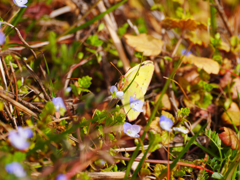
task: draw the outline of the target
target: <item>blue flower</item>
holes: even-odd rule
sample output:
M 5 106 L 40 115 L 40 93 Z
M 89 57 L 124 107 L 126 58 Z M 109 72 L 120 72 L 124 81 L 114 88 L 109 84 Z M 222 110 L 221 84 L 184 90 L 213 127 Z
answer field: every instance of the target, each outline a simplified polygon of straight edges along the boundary
M 26 175 L 26 173 L 22 166 L 17 162 L 13 162 L 11 163 L 6 165 L 5 168 L 8 173 L 13 174 L 17 177 L 20 178 L 25 177 Z
M 134 111 L 143 112 L 142 105 L 143 107 L 143 102 L 139 99 L 134 99 L 131 95 L 129 101 L 130 106 Z
M 129 123 L 125 122 L 123 125 L 124 133 L 131 137 L 135 137 L 136 138 L 140 137 L 138 133 L 140 132 L 141 128 L 139 125 L 132 125 Z
M 66 107 L 64 103 L 62 98 L 60 97 L 56 97 L 58 98 L 53 97 L 52 102 L 54 104 L 56 111 L 60 111 L 60 108 L 62 108 L 66 110 Z
M 13 1 L 17 6 L 22 7 L 26 7 L 28 6 L 24 5 L 28 3 L 28 0 L 13 0 Z
M 32 131 L 30 128 L 22 128 L 20 125 L 17 130 L 18 131 L 14 130 L 11 130 L 8 135 L 8 139 L 11 144 L 16 148 L 20 150 L 24 150 L 29 149 L 27 148 L 31 145 L 30 144 L 27 140 L 27 139 L 32 137 L 33 136 L 33 132 Z
M 181 52 L 181 55 L 185 55 L 185 53 L 186 53 L 187 49 L 183 49 Z M 188 54 L 187 52 L 186 56 L 188 56 L 193 53 L 190 51 L 188 51 Z
M 59 174 L 56 178 L 56 180 L 67 180 L 69 179 L 65 176 L 67 175 L 61 174 Z
M 112 98 L 115 98 L 116 97 L 120 99 L 123 99 L 124 92 L 122 91 L 118 91 L 117 87 L 115 86 L 111 86 L 110 89 L 111 95 L 112 93 Z
M 167 116 L 161 115 L 159 122 L 160 127 L 165 130 L 168 131 L 172 131 L 171 127 L 173 126 L 173 121 L 171 119 L 166 117 Z
M 0 45 L 4 44 L 5 42 L 5 34 L 4 33 L 0 31 Z

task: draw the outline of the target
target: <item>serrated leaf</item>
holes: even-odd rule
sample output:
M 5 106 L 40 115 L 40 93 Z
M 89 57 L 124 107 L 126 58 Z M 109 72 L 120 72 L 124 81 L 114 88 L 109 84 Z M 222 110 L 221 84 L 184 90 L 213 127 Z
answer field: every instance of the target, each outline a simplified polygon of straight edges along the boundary
M 84 77 L 78 79 L 78 81 L 79 87 L 86 88 L 86 89 L 90 87 L 92 78 L 88 76 L 84 76 Z
M 220 69 L 220 68 L 219 64 L 215 61 L 211 59 L 202 57 L 197 57 L 191 54 L 188 56 L 184 56 L 183 59 L 183 63 L 193 64 L 199 68 L 203 69 L 209 74 L 218 74 Z
M 187 19 L 177 19 L 169 18 L 165 18 L 165 19 L 161 21 L 162 26 L 165 28 L 170 29 L 175 28 L 179 28 L 183 30 L 189 29 L 188 30 L 192 31 L 198 28 L 201 29 L 207 29 L 207 26 L 205 24 L 201 23 L 189 18 Z
M 162 40 L 153 37 L 153 36 L 145 34 L 140 34 L 136 36 L 132 35 L 124 35 L 125 38 L 128 45 L 134 48 L 135 48 L 136 51 L 141 52 L 142 52 L 144 56 L 156 56 L 161 53 L 163 43 Z

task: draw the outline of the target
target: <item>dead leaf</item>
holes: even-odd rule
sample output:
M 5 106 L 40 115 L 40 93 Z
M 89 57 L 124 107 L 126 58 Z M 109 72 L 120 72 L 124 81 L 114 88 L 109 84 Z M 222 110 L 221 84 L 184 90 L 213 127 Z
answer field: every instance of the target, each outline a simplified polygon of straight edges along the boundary
M 189 40 L 189 41 L 195 45 L 197 45 L 207 47 L 210 41 L 210 37 L 207 31 L 203 30 L 197 30 L 196 32 L 192 32 L 192 31 L 184 36 L 186 37 L 185 38 Z
M 128 45 L 134 48 L 135 48 L 135 50 L 139 52 L 143 52 L 143 55 L 146 56 L 156 56 L 161 53 L 163 43 L 162 40 L 153 37 L 153 36 L 145 34 L 141 34 L 136 36 L 132 35 L 124 35 L 125 38 Z
M 162 131 L 159 125 L 159 123 L 160 117 L 155 117 L 155 119 L 151 122 L 150 127 L 150 129 L 154 131 L 156 133 L 162 133 Z
M 232 69 L 232 61 L 228 60 L 230 59 L 224 58 L 224 60 L 222 62 L 221 67 L 222 67 L 219 73 L 220 75 L 224 75 L 227 71 L 225 69 L 229 70 Z
M 184 78 L 190 83 L 193 84 L 197 84 L 200 80 L 199 74 L 197 70 L 196 69 L 194 70 L 189 71 L 191 72 L 186 72 L 183 77 Z
M 226 127 L 223 127 L 219 129 L 225 131 L 221 133 L 220 132 L 219 137 L 226 146 L 230 146 L 232 150 L 233 149 L 238 149 L 239 147 L 239 140 L 236 133 L 231 129 Z
M 46 5 L 45 3 L 36 3 L 38 4 L 31 5 L 27 8 L 24 14 L 26 16 L 31 19 L 35 19 L 36 20 L 40 19 L 43 15 L 49 15 L 52 11 L 51 7 Z
M 240 110 L 237 103 L 233 102 L 232 102 L 228 110 L 228 111 L 232 111 L 239 112 Z
M 232 80 L 231 73 L 230 72 L 226 72 L 226 74 L 220 79 L 220 83 L 219 84 L 221 88 L 223 88 L 227 86 L 229 83 L 229 86 Z
M 207 29 L 207 26 L 202 23 L 200 23 L 194 20 L 189 18 L 187 19 L 179 19 L 165 18 L 165 19 L 161 21 L 162 26 L 165 28 L 170 29 L 175 28 L 179 28 L 183 30 L 189 29 L 188 30 L 192 31 L 198 28 L 205 29 Z
M 161 107 L 161 109 L 166 110 L 171 110 L 172 108 L 171 103 L 167 94 L 165 93 L 162 98 L 162 103 L 163 107 Z M 155 98 L 155 104 L 156 104 L 161 94 L 160 92 Z M 178 108 L 179 104 L 179 103 L 177 99 L 175 98 L 176 104 Z
M 238 96 L 237 90 L 240 94 L 240 79 L 238 78 L 236 78 L 232 81 L 235 83 L 232 88 L 232 99 L 236 99 Z
M 224 112 L 221 117 L 222 120 L 224 124 L 228 124 L 232 125 L 232 121 L 233 121 L 233 123 L 237 126 L 239 126 L 240 124 L 240 112 L 226 110 L 228 111 L 226 111 L 227 113 Z M 232 120 L 231 122 L 230 117 Z
M 230 48 L 229 44 L 228 44 L 223 41 L 221 41 L 221 43 L 219 47 L 217 48 L 226 52 L 229 52 L 231 48 Z
M 209 58 L 199 57 L 193 56 L 195 55 L 190 54 L 189 56 L 184 56 L 183 61 L 183 63 L 186 63 L 193 64 L 199 68 L 203 69 L 209 74 L 218 74 L 218 73 L 220 69 L 220 68 L 219 64 L 215 61 Z
M 150 106 L 149 101 L 146 101 L 145 105 L 143 106 L 144 110 L 144 112 L 146 112 L 144 115 L 146 120 L 147 122 L 150 117 L 151 115 L 151 110 Z

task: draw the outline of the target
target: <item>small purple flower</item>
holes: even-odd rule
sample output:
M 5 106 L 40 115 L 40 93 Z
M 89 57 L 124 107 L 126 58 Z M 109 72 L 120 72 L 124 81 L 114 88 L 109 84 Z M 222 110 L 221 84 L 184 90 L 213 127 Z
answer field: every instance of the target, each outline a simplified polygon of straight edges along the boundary
M 131 95 L 129 101 L 130 106 L 134 111 L 143 112 L 142 105 L 143 107 L 143 102 L 139 99 L 134 99 Z
M 17 6 L 22 7 L 27 7 L 25 4 L 29 1 L 27 0 L 13 0 L 13 1 Z
M 141 129 L 139 125 L 132 125 L 129 123 L 125 122 L 123 125 L 124 133 L 131 137 L 135 137 L 136 138 L 140 137 L 138 133 L 139 133 Z
M 29 149 L 27 148 L 31 145 L 30 144 L 27 140 L 27 139 L 32 137 L 33 135 L 33 133 L 31 129 L 29 128 L 23 128 L 19 126 L 17 131 L 15 130 L 11 130 L 8 135 L 8 139 L 11 144 L 16 148 L 20 150 L 24 150 Z
M 110 87 L 110 91 L 111 93 L 113 98 L 118 97 L 116 98 L 123 99 L 124 92 L 122 91 L 118 91 L 117 87 L 116 86 L 112 86 Z
M 159 122 L 160 127 L 165 130 L 168 131 L 172 131 L 171 127 L 173 126 L 173 122 L 169 117 L 168 119 L 165 115 L 161 115 Z
M 193 53 L 190 51 L 188 51 L 186 55 L 185 54 L 187 50 L 188 49 L 184 49 L 181 51 L 181 55 L 190 56 L 189 55 Z
M 66 106 L 65 105 L 62 98 L 60 97 L 56 97 L 58 98 L 53 97 L 52 102 L 55 106 L 56 111 L 59 111 L 61 107 L 62 108 L 66 110 Z
M 64 90 L 68 93 L 72 91 L 72 88 L 70 87 L 68 87 Z
M 26 176 L 26 172 L 25 171 L 21 165 L 21 164 L 17 162 L 13 162 L 11 163 L 6 165 L 5 168 L 8 173 L 13 174 L 17 177 L 20 178 L 24 177 Z
M 5 42 L 5 34 L 4 33 L 0 31 L 0 45 L 4 44 Z
M 56 180 L 67 180 L 69 179 L 65 176 L 67 175 L 61 174 L 59 174 L 56 178 Z

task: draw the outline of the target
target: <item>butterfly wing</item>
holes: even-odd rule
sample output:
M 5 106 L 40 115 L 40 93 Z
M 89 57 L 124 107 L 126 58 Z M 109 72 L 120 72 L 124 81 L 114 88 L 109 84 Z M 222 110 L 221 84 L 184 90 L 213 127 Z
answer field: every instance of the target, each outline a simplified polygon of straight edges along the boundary
M 140 65 L 135 66 L 128 71 L 125 76 L 129 83 L 130 82 L 134 79 L 134 83 L 135 82 L 138 84 L 142 91 L 142 92 L 144 96 L 146 92 L 152 78 L 152 77 L 154 70 L 154 66 L 152 61 L 145 61 Z M 140 66 L 139 72 L 138 73 L 135 79 L 134 78 L 138 70 L 139 66 Z
M 130 96 L 132 96 L 135 98 L 140 99 L 143 103 L 144 101 L 144 96 L 146 92 L 152 78 L 153 73 L 154 69 L 154 66 L 152 61 L 145 61 L 140 65 L 138 65 L 132 68 L 128 71 L 124 77 L 126 78 L 126 81 L 124 85 L 123 90 L 125 90 L 131 82 L 132 82 L 131 86 L 128 89 L 124 94 L 124 99 L 122 99 L 122 103 L 124 106 L 124 110 L 130 122 L 136 119 L 140 113 L 141 112 L 135 111 L 130 107 L 129 102 Z M 139 67 L 140 66 L 139 72 L 138 73 L 135 79 L 134 78 L 135 76 Z
M 143 102 L 144 102 L 144 96 L 140 87 L 134 80 L 133 82 L 126 92 L 124 94 L 124 98 L 121 100 L 124 107 L 124 110 L 127 115 L 128 118 L 130 122 L 136 119 L 140 113 L 141 112 L 135 111 L 131 108 L 129 103 L 130 97 L 130 96 L 134 96 L 132 97 L 139 99 Z M 131 81 L 127 81 L 126 86 L 123 88 L 127 88 L 130 82 Z

